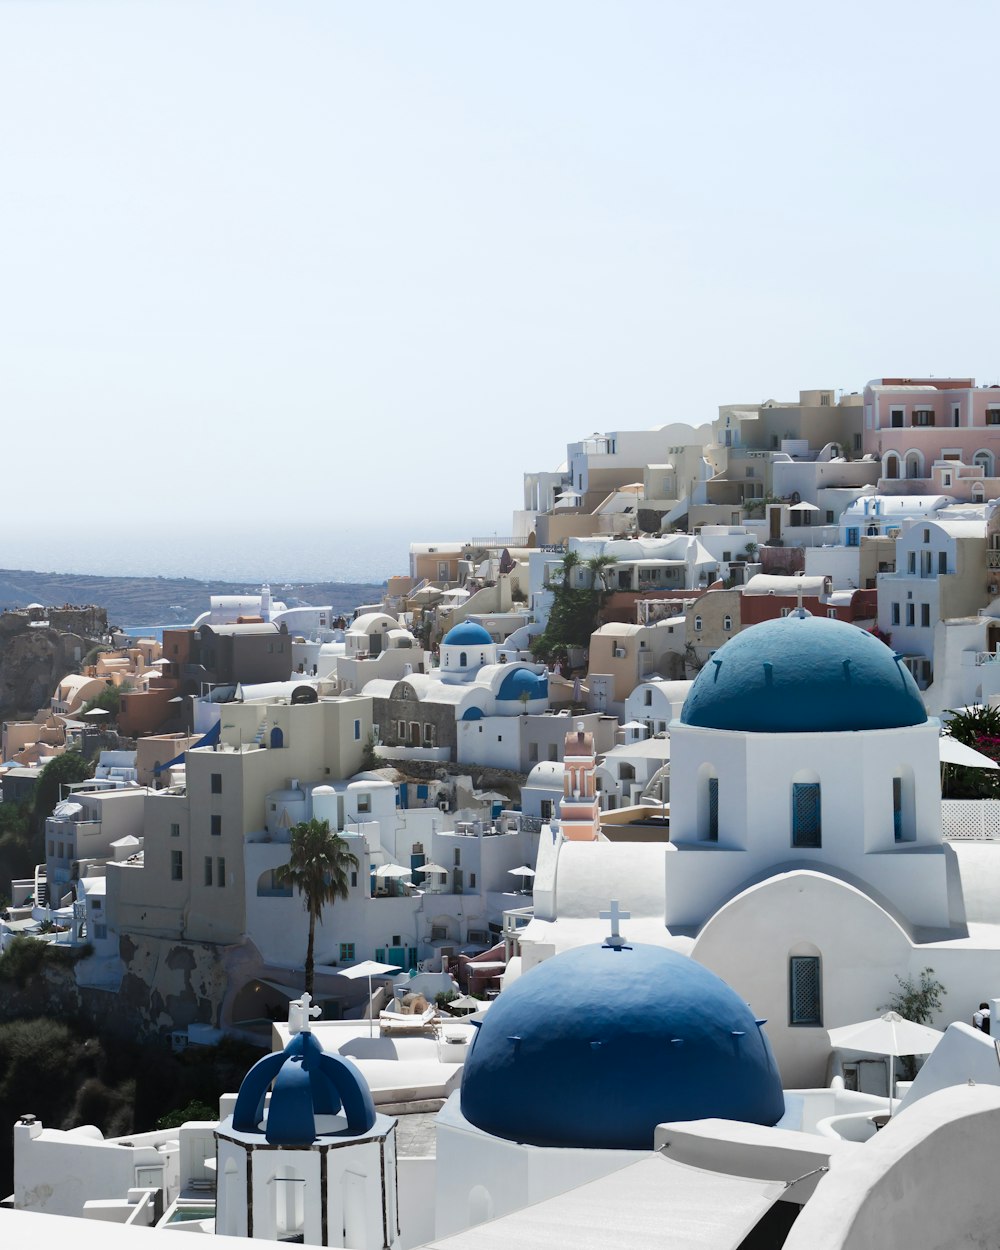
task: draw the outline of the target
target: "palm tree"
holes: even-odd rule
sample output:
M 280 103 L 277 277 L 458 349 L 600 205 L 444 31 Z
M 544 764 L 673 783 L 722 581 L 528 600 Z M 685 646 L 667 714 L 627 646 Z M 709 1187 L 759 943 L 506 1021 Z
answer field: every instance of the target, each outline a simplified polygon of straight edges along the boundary
M 292 884 L 303 895 L 309 919 L 309 929 L 305 968 L 305 991 L 312 996 L 314 983 L 314 941 L 316 920 L 322 921 L 323 906 L 348 899 L 350 884 L 349 872 L 359 867 L 358 857 L 350 850 L 346 839 L 331 831 L 327 821 L 312 819 L 295 825 L 291 830 L 291 853 L 289 863 L 277 869 L 276 880 L 282 884 Z
M 561 569 L 564 585 L 569 586 L 571 573 L 573 568 L 580 564 L 580 558 L 577 552 L 573 550 L 568 550 L 564 556 L 561 565 Z
M 616 566 L 617 562 L 613 557 L 605 555 L 598 555 L 587 560 L 586 565 L 591 574 L 593 588 L 597 590 L 599 582 L 601 593 L 607 593 L 608 589 L 605 574 L 607 570 Z

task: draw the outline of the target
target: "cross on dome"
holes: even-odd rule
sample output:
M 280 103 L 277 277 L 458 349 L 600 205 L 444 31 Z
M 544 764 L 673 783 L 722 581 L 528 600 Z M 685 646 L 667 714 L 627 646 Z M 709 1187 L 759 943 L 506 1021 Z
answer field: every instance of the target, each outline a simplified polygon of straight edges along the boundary
M 611 921 L 611 932 L 604 945 L 619 949 L 626 943 L 619 930 L 619 921 L 630 919 L 631 914 L 620 909 L 618 901 L 613 899 L 610 903 L 610 909 L 599 914 L 599 918 Z
M 307 991 L 298 999 L 289 1001 L 289 1016 L 288 1021 L 289 1031 L 293 1036 L 301 1032 L 311 1032 L 310 1018 L 320 1017 L 322 1010 L 318 1004 L 312 1005 L 312 997 Z

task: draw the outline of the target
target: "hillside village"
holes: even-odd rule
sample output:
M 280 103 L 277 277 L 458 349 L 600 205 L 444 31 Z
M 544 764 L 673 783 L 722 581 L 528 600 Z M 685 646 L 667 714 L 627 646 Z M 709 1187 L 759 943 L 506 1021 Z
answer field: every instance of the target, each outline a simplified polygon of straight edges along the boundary
M 830 1177 L 754 1207 L 712 1244 L 737 1246 L 773 1204 L 785 1213 L 776 1245 L 818 1245 L 815 1229 L 839 1229 L 845 1202 L 831 1157 L 850 1154 L 885 1204 L 894 1181 L 863 1154 L 884 1113 L 899 1112 L 897 1166 L 922 1179 L 917 1146 L 942 1125 L 920 1104 L 971 1076 L 990 1091 L 966 1113 L 992 1127 L 1000 1114 L 1000 1076 L 988 1035 L 966 1024 L 981 1001 L 1000 1008 L 1000 798 L 984 797 L 1000 741 L 984 730 L 971 748 L 947 732 L 954 714 L 974 721 L 1000 702 L 1000 389 L 965 378 L 878 378 L 855 392 L 804 390 L 795 400 L 724 404 L 712 426 L 605 431 L 568 444 L 562 465 L 527 471 L 508 535 L 422 535 L 377 602 L 288 606 L 274 589 L 213 595 L 194 622 L 145 639 L 110 630 L 98 609 L 33 718 L 2 723 L 2 805 L 28 804 L 52 760 L 79 753 L 92 775 L 66 784 L 44 821 L 35 871 L 6 884 L 0 951 L 30 941 L 74 952 L 74 981 L 143 1036 L 167 1038 L 177 1051 L 233 1037 L 274 1053 L 221 1110 L 221 1122 L 117 1142 L 99 1168 L 84 1143 L 26 1118 L 15 1127 L 15 1208 L 134 1220 L 141 1169 L 161 1202 L 212 1208 L 203 1230 L 358 1246 L 535 1244 L 524 1203 L 550 1203 L 557 1224 L 572 1184 L 599 1204 L 617 1201 L 600 1186 L 615 1166 L 707 1168 L 732 1206 L 737 1176 L 791 1185 L 815 1168 Z M 529 1089 L 551 1125 L 601 1072 L 602 1057 L 535 1060 L 529 1041 L 562 1011 L 557 967 L 572 967 L 577 986 L 601 987 L 607 1007 L 595 1030 L 655 1007 L 655 986 L 694 976 L 690 1001 L 731 986 L 718 1009 L 730 1044 L 763 1046 L 723 1079 L 717 1066 L 687 1073 L 693 1103 L 655 1102 L 631 1137 L 598 1115 L 554 1133 L 522 1109 Z M 323 1162 L 322 1207 L 270 1194 L 302 1132 L 301 1109 L 282 1112 L 288 1135 L 265 1168 L 253 1151 L 270 1079 L 269 1116 L 277 1124 L 278 1066 L 314 1053 L 346 1109 L 358 1200 L 334 1240 L 325 1213 L 339 1203 Z M 830 1031 L 874 1016 L 932 972 L 940 997 L 921 1023 L 951 1029 L 911 1085 L 880 1054 L 831 1041 Z M 287 870 L 296 829 L 323 821 L 350 853 L 341 896 L 323 909 L 307 980 L 310 916 Z M 438 1160 L 428 1203 L 398 1127 L 434 1114 L 436 1141 L 409 1154 Z M 491 1048 L 524 1039 L 524 1064 L 480 1070 Z M 942 798 L 942 782 L 974 769 L 980 797 Z M 58 614 L 38 603 L 18 614 L 24 632 L 53 628 Z M 89 1183 L 38 1188 L 56 1160 Z M 632 1057 L 642 1074 L 664 1062 L 653 1045 Z M 476 1242 L 476 1226 L 492 1219 L 498 1242 Z M 762 1090 L 753 1108 L 724 1091 Z M 477 1024 L 448 1010 L 463 997 Z

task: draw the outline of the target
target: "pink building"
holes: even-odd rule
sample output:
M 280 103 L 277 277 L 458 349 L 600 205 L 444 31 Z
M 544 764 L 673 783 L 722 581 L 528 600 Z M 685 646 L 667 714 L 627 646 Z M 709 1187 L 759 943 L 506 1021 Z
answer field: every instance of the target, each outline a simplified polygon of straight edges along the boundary
M 898 494 L 945 493 L 960 501 L 976 502 L 1000 496 L 1000 386 L 977 387 L 973 378 L 884 378 L 870 382 L 864 389 L 864 450 L 880 460 L 883 472 L 877 487 L 879 493 Z

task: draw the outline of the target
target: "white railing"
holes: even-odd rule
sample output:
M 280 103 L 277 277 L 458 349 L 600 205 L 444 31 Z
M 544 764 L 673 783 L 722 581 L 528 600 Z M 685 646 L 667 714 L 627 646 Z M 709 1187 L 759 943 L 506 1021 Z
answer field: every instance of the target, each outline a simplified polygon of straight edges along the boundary
M 946 800 L 942 801 L 942 817 L 943 835 L 948 840 L 954 841 L 977 840 L 1000 840 L 1000 800 Z

